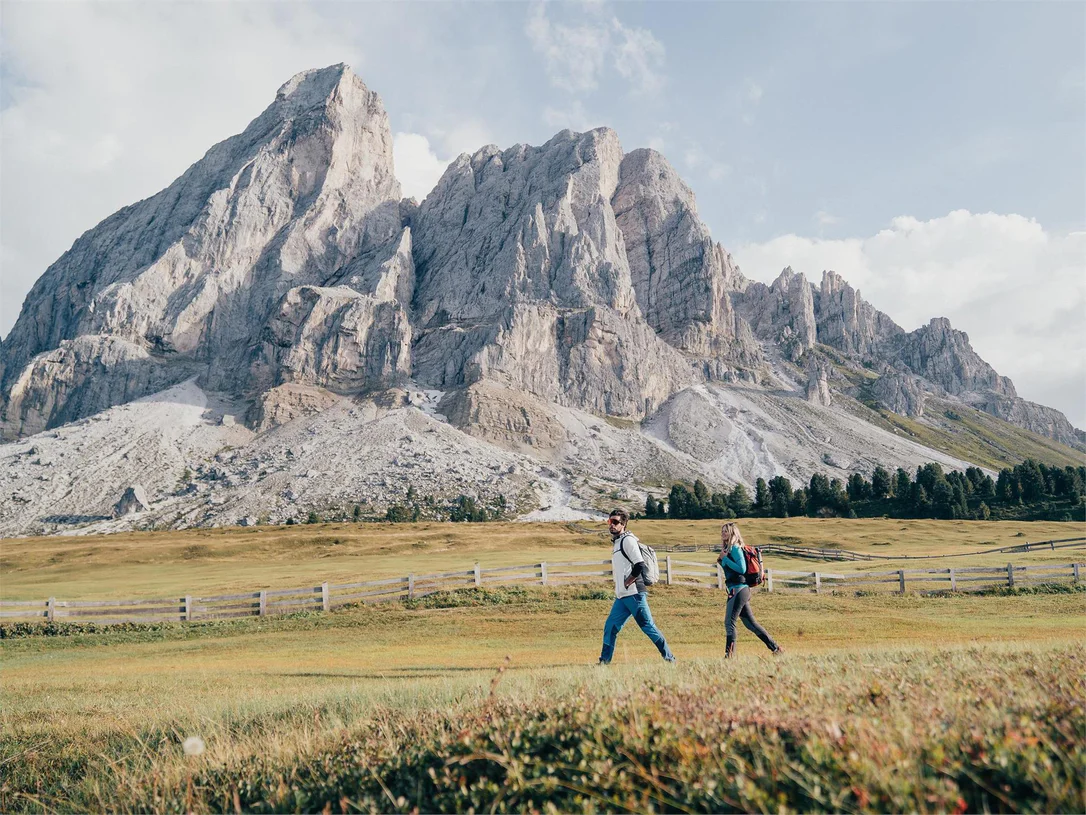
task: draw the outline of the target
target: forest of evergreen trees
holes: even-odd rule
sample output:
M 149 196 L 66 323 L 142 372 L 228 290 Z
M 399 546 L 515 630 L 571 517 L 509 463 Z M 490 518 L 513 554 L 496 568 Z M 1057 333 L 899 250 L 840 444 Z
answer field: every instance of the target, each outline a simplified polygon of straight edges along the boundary
M 710 493 L 703 481 L 696 481 L 692 489 L 682 483 L 673 485 L 665 501 L 649 494 L 645 508 L 645 517 L 690 519 L 750 517 L 871 517 L 997 520 L 1086 520 L 1086 467 L 1050 466 L 1028 459 L 1015 467 L 1002 469 L 995 480 L 976 467 L 946 473 L 937 462 L 921 465 L 914 475 L 899 467 L 894 474 L 878 465 L 869 480 L 857 472 L 844 481 L 816 473 L 807 485 L 796 487 L 785 476 L 756 480 L 753 497 L 746 486 L 738 483 L 728 492 Z

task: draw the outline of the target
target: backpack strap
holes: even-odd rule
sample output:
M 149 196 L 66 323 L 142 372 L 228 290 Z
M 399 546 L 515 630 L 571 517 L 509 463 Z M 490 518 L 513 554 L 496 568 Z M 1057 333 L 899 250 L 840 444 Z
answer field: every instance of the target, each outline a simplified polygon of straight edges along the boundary
M 624 547 L 624 542 L 627 537 L 630 533 L 625 531 L 618 537 L 617 542 L 619 547 L 618 551 L 633 565 L 632 558 L 625 552 Z

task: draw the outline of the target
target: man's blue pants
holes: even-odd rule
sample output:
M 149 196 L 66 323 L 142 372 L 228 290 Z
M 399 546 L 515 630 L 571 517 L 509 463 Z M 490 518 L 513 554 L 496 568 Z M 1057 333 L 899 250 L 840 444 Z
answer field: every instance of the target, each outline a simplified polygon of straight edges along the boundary
M 612 658 L 617 637 L 628 618 L 632 616 L 642 630 L 656 646 L 665 660 L 673 661 L 674 657 L 668 646 L 665 638 L 654 623 L 648 603 L 647 594 L 638 592 L 638 594 L 622 598 L 617 598 L 605 623 L 603 638 L 603 646 L 600 658 L 600 663 L 609 663 Z

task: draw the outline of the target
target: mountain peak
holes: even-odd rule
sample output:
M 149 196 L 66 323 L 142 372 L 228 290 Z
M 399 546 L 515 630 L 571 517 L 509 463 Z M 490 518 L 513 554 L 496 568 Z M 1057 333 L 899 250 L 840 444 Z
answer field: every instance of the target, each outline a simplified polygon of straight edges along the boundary
M 341 83 L 354 81 L 365 88 L 360 78 L 355 75 L 349 66 L 343 62 L 320 69 L 312 69 L 298 73 L 280 87 L 276 95 L 276 102 L 290 102 L 302 107 L 309 107 L 329 98 Z

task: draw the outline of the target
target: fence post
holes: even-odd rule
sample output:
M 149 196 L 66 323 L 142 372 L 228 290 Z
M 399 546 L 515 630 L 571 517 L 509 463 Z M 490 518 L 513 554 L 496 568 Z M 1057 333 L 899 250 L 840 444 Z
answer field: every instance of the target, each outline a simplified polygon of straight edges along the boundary
M 50 622 L 54 621 L 55 617 L 56 597 L 49 597 L 47 603 L 47 618 Z
M 773 574 L 771 569 L 766 568 L 765 572 L 766 582 L 766 587 L 768 592 L 773 593 Z
M 672 573 L 671 556 L 670 554 L 666 556 L 666 584 L 671 586 L 672 582 Z
M 722 566 L 718 563 L 716 564 L 717 578 L 717 588 L 722 591 L 724 587 L 724 574 Z
M 261 590 L 259 593 L 259 616 L 266 616 L 267 608 L 267 603 L 266 590 Z
M 190 622 L 193 618 L 192 613 L 192 598 L 189 594 L 184 597 L 184 612 L 183 619 Z
M 481 570 L 480 565 L 477 561 L 474 566 L 474 583 L 475 587 L 481 587 Z
M 1080 563 L 1073 563 L 1073 579 L 1074 585 L 1078 585 L 1080 581 Z
M 951 591 L 956 591 L 956 576 L 954 567 L 949 568 L 950 576 Z
M 899 590 L 901 594 L 905 593 L 905 569 L 900 569 L 898 574 L 899 576 Z
M 548 571 L 546 562 L 542 562 L 540 565 L 541 575 L 541 584 L 545 586 L 548 584 Z
M 326 612 L 330 611 L 330 589 L 328 581 L 321 584 L 322 606 L 322 610 Z
M 414 599 L 415 585 L 415 576 L 413 573 L 408 576 L 408 600 Z
M 1007 563 L 1007 569 L 1008 587 L 1013 589 L 1014 585 L 1014 568 L 1012 563 Z
M 818 572 L 814 572 L 814 590 L 816 594 L 820 593 L 821 585 L 821 577 Z

